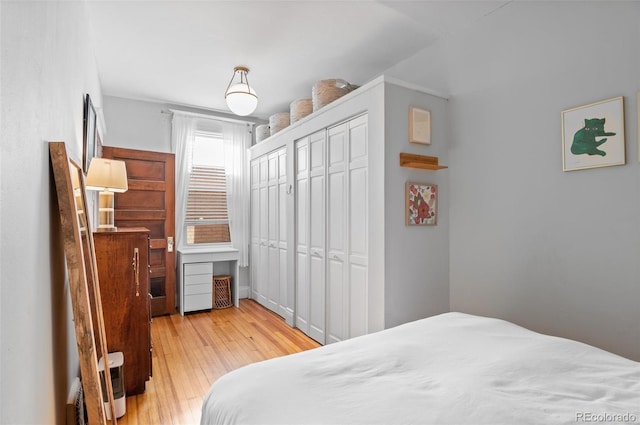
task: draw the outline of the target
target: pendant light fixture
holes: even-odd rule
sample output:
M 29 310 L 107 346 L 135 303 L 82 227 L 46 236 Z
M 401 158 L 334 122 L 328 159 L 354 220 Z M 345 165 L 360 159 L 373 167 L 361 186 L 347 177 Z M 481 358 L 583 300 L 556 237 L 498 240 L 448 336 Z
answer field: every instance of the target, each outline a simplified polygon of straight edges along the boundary
M 241 116 L 246 116 L 254 112 L 257 106 L 258 100 L 257 96 L 254 90 L 250 87 L 247 76 L 249 69 L 243 66 L 238 66 L 234 68 L 234 73 L 225 92 L 225 98 L 228 108 L 235 114 Z

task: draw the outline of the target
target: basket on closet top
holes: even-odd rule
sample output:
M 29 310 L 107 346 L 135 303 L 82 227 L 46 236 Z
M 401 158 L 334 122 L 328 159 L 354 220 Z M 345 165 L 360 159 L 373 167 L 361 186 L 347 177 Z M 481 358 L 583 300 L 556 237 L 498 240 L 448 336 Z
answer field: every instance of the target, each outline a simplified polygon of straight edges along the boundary
M 213 307 L 216 309 L 221 309 L 231 307 L 233 304 L 231 298 L 231 276 L 227 275 L 221 275 L 217 276 L 213 276 L 214 295 L 213 296 Z

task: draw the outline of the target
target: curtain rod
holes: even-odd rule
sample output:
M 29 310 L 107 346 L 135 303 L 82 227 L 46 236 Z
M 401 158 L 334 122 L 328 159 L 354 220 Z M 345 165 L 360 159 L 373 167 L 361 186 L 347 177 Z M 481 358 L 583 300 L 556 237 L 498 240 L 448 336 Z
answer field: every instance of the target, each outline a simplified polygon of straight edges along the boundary
M 170 108 L 167 110 L 161 110 L 161 113 L 170 114 L 174 114 L 174 113 L 196 117 L 205 119 L 223 121 L 240 123 L 253 124 L 257 124 L 261 122 L 260 120 L 254 120 L 238 119 L 224 116 L 212 115 L 201 113 L 181 110 L 177 109 Z

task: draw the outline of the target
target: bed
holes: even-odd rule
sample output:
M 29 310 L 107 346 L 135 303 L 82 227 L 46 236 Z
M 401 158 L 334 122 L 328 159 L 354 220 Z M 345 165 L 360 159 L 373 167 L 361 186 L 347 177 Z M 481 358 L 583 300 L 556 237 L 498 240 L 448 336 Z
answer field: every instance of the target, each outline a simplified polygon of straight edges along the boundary
M 201 424 L 457 424 L 479 424 L 538 425 L 586 423 L 640 423 L 640 363 L 613 354 L 576 341 L 539 334 L 506 321 L 459 313 L 446 313 L 386 330 L 304 352 L 248 365 L 224 375 L 213 384 L 203 403 Z

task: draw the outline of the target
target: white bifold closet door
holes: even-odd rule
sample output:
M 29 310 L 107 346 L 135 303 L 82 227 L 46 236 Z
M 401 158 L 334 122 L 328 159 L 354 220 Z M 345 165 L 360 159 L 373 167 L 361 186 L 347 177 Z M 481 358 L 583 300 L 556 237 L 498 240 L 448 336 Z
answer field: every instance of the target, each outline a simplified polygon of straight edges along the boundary
M 325 129 L 300 140 L 296 143 L 296 170 L 297 238 L 297 300 L 296 307 L 297 327 L 318 342 L 324 343 L 325 339 L 325 203 Z
M 286 239 L 286 199 L 287 193 L 286 158 L 286 147 L 251 161 L 251 268 L 252 298 L 269 309 L 283 316 L 287 310 L 293 311 L 292 292 L 287 290 L 286 267 L 287 246 Z
M 329 129 L 327 133 L 328 146 L 327 231 L 327 343 L 332 343 L 367 333 L 368 225 L 368 171 L 367 116 L 364 115 Z
M 352 120 L 316 133 L 296 141 L 296 290 L 296 326 L 320 343 L 332 343 L 367 333 L 367 227 L 368 223 L 367 202 L 368 181 L 367 176 L 367 116 L 361 116 Z

